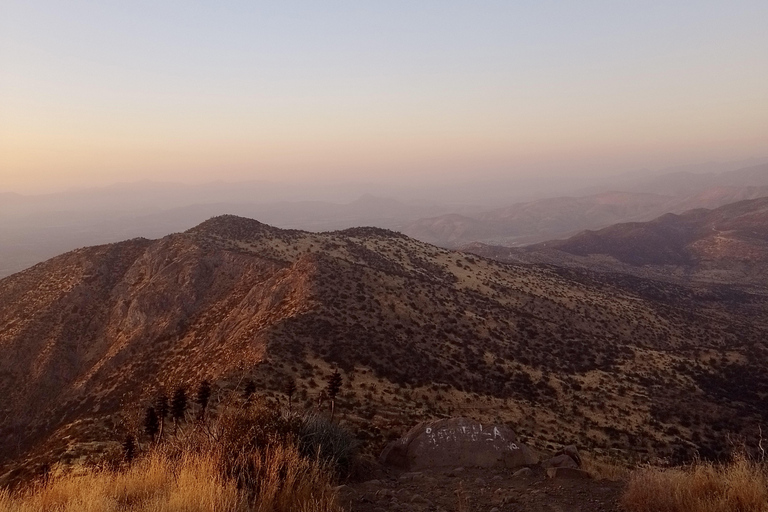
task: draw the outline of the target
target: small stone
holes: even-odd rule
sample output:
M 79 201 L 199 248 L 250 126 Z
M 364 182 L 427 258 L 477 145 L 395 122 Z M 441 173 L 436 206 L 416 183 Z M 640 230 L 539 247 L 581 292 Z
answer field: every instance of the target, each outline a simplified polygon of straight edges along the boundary
M 528 478 L 532 476 L 533 475 L 533 471 L 529 468 L 525 467 L 527 468 L 522 468 L 513 473 L 512 477 L 515 478 Z
M 557 467 L 547 468 L 547 474 L 548 478 L 553 479 L 590 479 L 591 477 L 588 472 L 578 469 L 573 468 Z

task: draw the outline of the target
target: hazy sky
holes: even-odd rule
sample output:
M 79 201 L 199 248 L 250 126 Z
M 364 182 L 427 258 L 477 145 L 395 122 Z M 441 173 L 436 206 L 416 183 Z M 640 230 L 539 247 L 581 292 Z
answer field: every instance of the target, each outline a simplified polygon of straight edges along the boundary
M 454 179 L 472 176 L 623 171 L 635 168 L 767 156 L 768 147 L 768 0 L 563 1 L 332 1 L 92 1 L 0 0 L 0 190 L 38 191 L 143 179 L 188 181 L 261 179 L 294 181 L 314 178 L 364 181 Z

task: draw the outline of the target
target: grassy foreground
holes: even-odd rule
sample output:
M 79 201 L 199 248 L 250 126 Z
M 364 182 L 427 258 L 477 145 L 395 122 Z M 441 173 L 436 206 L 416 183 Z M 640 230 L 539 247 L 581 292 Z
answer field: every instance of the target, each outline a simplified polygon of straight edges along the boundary
M 211 420 L 190 425 L 183 431 L 164 438 L 154 437 L 136 459 L 118 461 L 106 468 L 90 467 L 52 473 L 47 479 L 16 491 L 0 490 L 0 512 L 116 512 L 120 511 L 161 512 L 219 511 L 224 512 L 335 512 L 339 510 L 333 488 L 337 476 L 348 469 L 355 447 L 354 439 L 341 427 L 318 415 L 286 415 L 265 404 L 243 404 L 225 408 Z
M 628 512 L 768 512 L 768 472 L 765 465 L 754 462 L 743 456 L 736 456 L 729 464 L 721 465 L 704 462 L 698 462 L 688 467 L 667 469 L 647 468 L 635 471 L 631 475 L 622 499 L 622 506 Z
M 76 512 L 150 511 L 154 512 L 189 511 L 256 511 L 261 512 L 306 511 L 331 512 L 337 510 L 330 471 L 320 463 L 301 457 L 296 447 L 291 445 L 276 445 L 253 457 L 254 469 L 258 489 L 238 487 L 236 479 L 223 477 L 221 469 L 225 464 L 220 453 L 210 452 L 184 455 L 179 458 L 172 458 L 158 451 L 145 456 L 129 467 L 119 471 L 91 470 L 81 474 L 65 474 L 11 496 L 8 491 L 0 491 L 0 511 L 7 512 L 47 511 Z

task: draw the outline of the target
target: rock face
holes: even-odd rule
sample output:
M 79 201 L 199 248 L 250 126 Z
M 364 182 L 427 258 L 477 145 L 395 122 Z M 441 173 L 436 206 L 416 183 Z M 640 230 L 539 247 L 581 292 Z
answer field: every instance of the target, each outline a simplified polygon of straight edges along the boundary
M 389 444 L 382 453 L 380 459 L 382 463 L 410 470 L 450 466 L 504 467 L 515 468 L 539 463 L 538 455 L 534 451 L 517 441 L 514 432 L 505 426 L 481 423 L 471 419 L 459 417 L 420 423 L 412 429 L 402 438 Z

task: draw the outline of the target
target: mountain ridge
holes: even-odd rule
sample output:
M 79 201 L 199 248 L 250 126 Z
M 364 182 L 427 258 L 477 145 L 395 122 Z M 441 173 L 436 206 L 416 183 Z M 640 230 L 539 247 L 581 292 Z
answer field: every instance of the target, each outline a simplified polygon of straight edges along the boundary
M 756 394 L 733 400 L 733 385 L 718 363 L 720 356 L 753 374 L 764 352 L 768 319 L 751 313 L 765 310 L 765 298 L 748 294 L 735 295 L 722 304 L 689 289 L 646 280 L 608 282 L 546 266 L 505 264 L 432 246 L 381 228 L 357 228 L 327 234 L 278 229 L 250 219 L 222 215 L 187 231 L 155 240 L 142 239 L 76 250 L 0 280 L 0 411 L 0 451 L 4 470 L 38 465 L 51 458 L 73 460 L 94 456 L 136 426 L 142 410 L 158 391 L 182 384 L 190 388 L 207 378 L 220 389 L 234 389 L 246 379 L 254 379 L 260 392 L 277 400 L 286 379 L 297 380 L 297 402 L 313 408 L 319 391 L 316 380 L 338 367 L 348 387 L 339 399 L 345 420 L 375 447 L 419 420 L 462 412 L 487 420 L 510 422 L 522 437 L 533 436 L 545 443 L 571 441 L 609 453 L 614 451 L 642 458 L 700 451 L 717 454 L 730 430 L 753 435 L 750 429 L 764 420 L 762 379 L 755 377 Z M 675 412 L 683 399 L 699 418 L 684 427 Z M 712 381 L 723 389 L 711 391 Z

